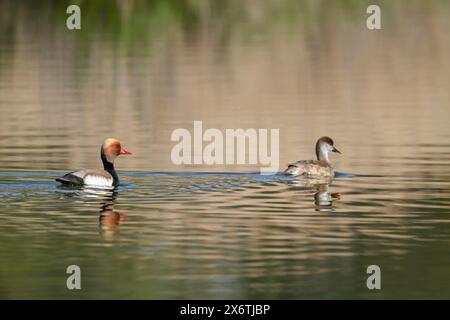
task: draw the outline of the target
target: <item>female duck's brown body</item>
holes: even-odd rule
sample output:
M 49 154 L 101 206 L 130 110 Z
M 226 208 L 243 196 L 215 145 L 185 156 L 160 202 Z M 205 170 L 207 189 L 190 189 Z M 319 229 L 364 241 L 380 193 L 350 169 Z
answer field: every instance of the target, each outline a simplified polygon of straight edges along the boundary
M 62 177 L 56 179 L 56 181 L 66 185 L 87 185 L 107 187 L 114 187 L 119 185 L 119 178 L 114 167 L 114 161 L 116 157 L 122 154 L 131 154 L 130 152 L 122 148 L 120 142 L 115 139 L 110 138 L 105 140 L 101 147 L 101 159 L 103 163 L 104 170 L 85 170 L 85 169 L 68 173 Z
M 315 147 L 317 160 L 301 160 L 294 163 L 288 165 L 284 172 L 285 174 L 298 176 L 311 177 L 319 177 L 330 178 L 334 177 L 334 171 L 330 161 L 329 162 L 328 153 L 333 152 L 342 153 L 334 147 L 334 143 L 332 139 L 328 137 L 322 137 L 318 139 Z

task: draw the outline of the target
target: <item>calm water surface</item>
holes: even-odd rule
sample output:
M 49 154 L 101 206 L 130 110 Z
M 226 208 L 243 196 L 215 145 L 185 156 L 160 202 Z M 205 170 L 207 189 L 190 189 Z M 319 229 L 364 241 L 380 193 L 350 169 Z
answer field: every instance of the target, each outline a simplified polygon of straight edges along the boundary
M 2 205 L 0 217 L 2 270 L 1 291 L 4 298 L 71 298 L 75 297 L 116 298 L 316 298 L 448 297 L 450 282 L 447 276 L 450 238 L 449 185 L 448 179 L 413 176 L 357 176 L 335 179 L 331 186 L 323 185 L 311 186 L 282 176 L 262 177 L 258 174 L 188 174 L 132 172 L 122 174 L 123 185 L 115 192 L 91 189 L 77 190 L 59 187 L 50 179 L 61 173 L 9 171 L 0 173 L 0 197 Z M 381 265 L 383 273 L 383 290 L 376 294 L 365 289 L 365 268 L 371 264 Z M 71 264 L 82 266 L 83 290 L 75 294 L 65 289 L 65 267 Z
M 383 31 L 371 32 L 365 28 L 365 5 L 360 1 L 346 1 L 347 6 L 318 1 L 285 1 L 278 7 L 247 2 L 231 2 L 223 8 L 155 3 L 150 9 L 139 5 L 110 9 L 115 22 L 98 25 L 94 9 L 84 21 L 82 32 L 69 32 L 64 28 L 65 10 L 44 1 L 42 7 L 6 1 L 0 4 L 0 259 L 0 298 L 347 298 L 450 298 L 450 59 L 450 9 L 445 1 L 394 1 L 384 5 Z M 323 134 L 333 137 L 343 154 L 331 156 L 339 175 L 331 184 L 315 184 L 279 176 L 260 176 L 258 166 L 175 166 L 170 160 L 172 130 L 179 128 L 193 129 L 193 120 L 202 120 L 205 128 L 280 128 L 280 167 L 295 160 L 314 158 L 314 141 Z M 98 148 L 104 138 L 112 136 L 120 139 L 133 156 L 117 159 L 122 185 L 115 191 L 62 188 L 53 179 L 70 170 L 99 167 Z M 82 268 L 82 291 L 67 291 L 65 268 L 74 263 Z M 382 290 L 374 292 L 366 288 L 366 266 L 379 265 L 382 271 Z M 37 13 L 46 15 L 36 23 Z M 150 18 L 139 13 L 151 12 Z

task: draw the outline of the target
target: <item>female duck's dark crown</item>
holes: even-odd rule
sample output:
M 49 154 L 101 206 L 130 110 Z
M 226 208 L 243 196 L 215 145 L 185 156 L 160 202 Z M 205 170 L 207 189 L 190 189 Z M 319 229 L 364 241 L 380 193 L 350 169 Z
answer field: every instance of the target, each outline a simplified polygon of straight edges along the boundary
M 324 142 L 332 146 L 334 145 L 334 144 L 333 140 L 329 137 L 328 136 L 324 136 L 318 139 L 318 143 L 320 142 Z

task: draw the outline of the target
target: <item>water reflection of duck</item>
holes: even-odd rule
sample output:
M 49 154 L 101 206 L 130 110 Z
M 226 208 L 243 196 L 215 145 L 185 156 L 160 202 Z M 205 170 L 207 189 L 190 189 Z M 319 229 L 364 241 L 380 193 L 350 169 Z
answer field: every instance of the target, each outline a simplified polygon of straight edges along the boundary
M 100 205 L 98 220 L 99 222 L 101 235 L 108 240 L 113 238 L 119 230 L 119 226 L 124 223 L 126 219 L 126 215 L 123 213 L 115 210 L 115 206 L 118 195 L 118 188 L 110 189 L 86 186 L 80 188 L 69 192 L 65 191 L 61 194 L 67 197 L 75 197 L 83 199 L 86 204 L 89 204 L 88 208 L 91 208 L 92 201 L 86 201 L 89 200 L 95 200 L 95 206 Z M 63 189 L 65 188 L 61 187 L 59 188 Z
M 333 211 L 333 201 L 341 199 L 341 194 L 337 192 L 338 193 L 330 193 L 329 186 L 333 179 L 330 177 L 326 178 L 320 178 L 298 179 L 294 179 L 288 182 L 289 185 L 302 188 L 303 189 L 310 190 L 314 193 L 313 198 L 314 196 L 315 211 Z
M 315 149 L 316 152 L 317 160 L 301 160 L 291 164 L 290 163 L 283 173 L 290 175 L 309 177 L 334 177 L 334 171 L 330 161 L 328 157 L 329 152 L 333 152 L 342 153 L 338 150 L 337 150 L 332 139 L 326 136 L 318 139 Z
M 330 193 L 329 190 L 329 185 L 327 184 L 320 184 L 316 186 L 316 192 L 314 195 L 314 202 L 316 206 L 316 211 L 332 211 L 333 209 L 333 201 L 335 200 L 339 200 L 342 194 L 338 193 Z
M 103 205 L 101 207 L 99 219 L 101 229 L 105 238 L 113 238 L 115 234 L 119 231 L 119 225 L 123 223 L 126 219 L 126 215 L 118 211 L 114 210 L 114 208 L 118 193 L 114 190 L 109 197 L 105 198 Z
M 105 140 L 101 147 L 101 159 L 103 163 L 104 170 L 85 170 L 85 169 L 69 173 L 55 180 L 65 185 L 88 185 L 104 187 L 114 187 L 119 185 L 119 179 L 114 167 L 114 161 L 117 156 L 124 154 L 131 154 L 130 152 L 122 148 L 120 142 L 115 139 L 110 138 Z

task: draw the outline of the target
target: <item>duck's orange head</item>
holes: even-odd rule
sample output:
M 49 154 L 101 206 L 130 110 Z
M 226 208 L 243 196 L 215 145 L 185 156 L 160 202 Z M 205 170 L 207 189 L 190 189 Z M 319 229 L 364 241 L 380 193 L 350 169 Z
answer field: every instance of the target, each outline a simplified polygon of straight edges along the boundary
M 101 155 L 105 157 L 107 161 L 113 163 L 116 157 L 120 155 L 128 155 L 132 153 L 127 150 L 122 148 L 120 141 L 116 139 L 112 138 L 107 138 L 103 143 L 101 147 Z

